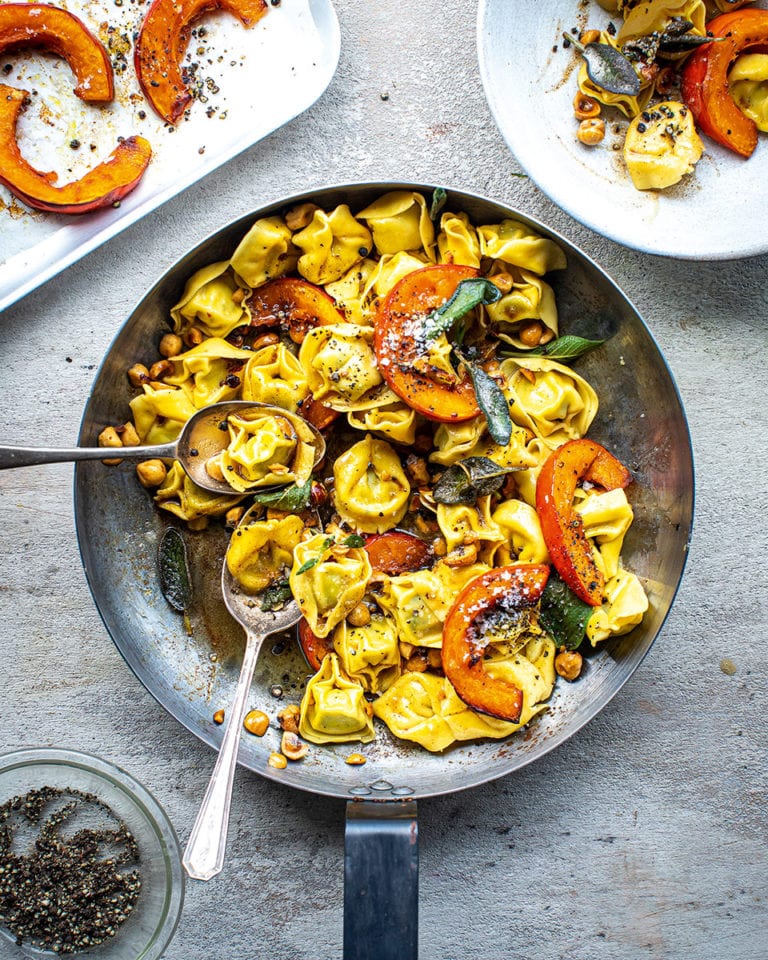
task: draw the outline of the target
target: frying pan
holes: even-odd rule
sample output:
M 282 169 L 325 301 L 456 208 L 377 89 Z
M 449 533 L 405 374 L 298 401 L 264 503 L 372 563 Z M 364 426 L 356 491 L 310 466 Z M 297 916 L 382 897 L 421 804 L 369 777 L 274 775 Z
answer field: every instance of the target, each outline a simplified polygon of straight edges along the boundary
M 630 498 L 636 515 L 622 552 L 626 567 L 641 577 L 651 604 L 642 624 L 627 635 L 602 645 L 586 662 L 584 674 L 576 684 L 559 683 L 546 712 L 534 719 L 528 730 L 506 741 L 472 742 L 435 755 L 390 736 L 384 728 L 366 749 L 367 764 L 352 767 L 343 761 L 355 745 L 314 747 L 303 761 L 278 771 L 266 765 L 270 752 L 279 748 L 279 731 L 271 728 L 265 738 L 243 737 L 238 762 L 257 773 L 305 791 L 346 799 L 344 960 L 406 960 L 417 956 L 417 800 L 473 787 L 514 772 L 564 742 L 604 708 L 641 663 L 661 629 L 672 604 L 685 566 L 693 515 L 693 460 L 686 418 L 674 380 L 652 336 L 634 307 L 601 269 L 563 237 L 525 215 L 484 197 L 449 189 L 447 209 L 465 211 L 476 225 L 516 218 L 559 243 L 567 255 L 568 269 L 548 275 L 556 294 L 562 331 L 607 341 L 574 366 L 596 389 L 602 405 L 589 435 L 612 450 L 635 474 Z M 91 462 L 77 464 L 75 475 L 75 520 L 81 555 L 94 601 L 114 642 L 140 681 L 175 719 L 216 750 L 223 732 L 211 720 L 216 709 L 231 702 L 243 646 L 242 632 L 225 611 L 218 587 L 226 534 L 214 530 L 187 537 L 195 598 L 191 638 L 160 592 L 156 572 L 157 545 L 168 520 L 159 514 L 128 463 L 114 468 Z M 159 279 L 133 310 L 109 350 L 98 373 L 81 425 L 80 444 L 93 445 L 102 427 L 129 419 L 127 369 L 135 362 L 153 363 L 159 338 L 168 328 L 170 306 L 178 301 L 187 278 L 201 266 L 229 257 L 254 220 L 311 200 L 327 210 L 342 202 L 358 211 L 389 189 L 416 189 L 430 197 L 433 187 L 425 184 L 371 183 L 329 187 L 288 198 L 246 214 L 202 241 Z M 252 685 L 251 706 L 274 716 L 281 704 L 300 701 L 308 669 L 291 637 L 264 648 Z

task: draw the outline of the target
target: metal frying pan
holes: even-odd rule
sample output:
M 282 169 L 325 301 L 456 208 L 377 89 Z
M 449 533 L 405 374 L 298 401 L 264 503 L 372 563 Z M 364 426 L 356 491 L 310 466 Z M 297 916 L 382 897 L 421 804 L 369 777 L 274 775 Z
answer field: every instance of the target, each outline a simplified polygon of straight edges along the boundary
M 535 719 L 527 732 L 504 741 L 459 745 L 438 756 L 390 737 L 384 728 L 366 749 L 367 764 L 353 767 L 343 762 L 355 745 L 314 747 L 303 761 L 278 771 L 266 765 L 269 752 L 279 748 L 279 731 L 271 729 L 264 738 L 244 737 L 239 762 L 261 775 L 304 790 L 347 800 L 345 915 L 345 959 L 416 957 L 417 862 L 416 800 L 466 789 L 513 772 L 560 745 L 603 708 L 639 666 L 659 632 L 670 609 L 684 569 L 693 517 L 693 463 L 686 419 L 672 375 L 642 318 L 607 275 L 571 243 L 536 221 L 493 201 L 450 189 L 447 209 L 466 211 L 477 225 L 514 217 L 558 242 L 567 254 L 568 269 L 546 277 L 555 287 L 562 331 L 608 340 L 600 349 L 581 358 L 575 367 L 597 390 L 602 407 L 589 433 L 631 467 L 636 479 L 630 494 L 636 517 L 622 551 L 628 568 L 641 577 L 651 603 L 641 627 L 599 648 L 577 684 L 559 684 L 547 712 Z M 168 520 L 160 516 L 128 463 L 114 468 L 91 462 L 77 464 L 75 483 L 76 528 L 85 571 L 96 605 L 113 640 L 136 676 L 169 713 L 202 740 L 218 750 L 222 732 L 211 720 L 216 709 L 231 702 L 243 646 L 242 633 L 226 612 L 218 590 L 225 535 L 188 537 L 196 597 L 191 640 L 159 591 L 156 570 L 157 543 Z M 106 355 L 84 413 L 79 443 L 93 445 L 102 427 L 129 419 L 130 389 L 125 371 L 135 362 L 154 362 L 158 339 L 168 328 L 169 309 L 179 298 L 188 277 L 201 266 L 229 257 L 254 220 L 310 200 L 327 209 L 346 202 L 354 212 L 391 189 L 416 189 L 431 195 L 432 186 L 381 182 L 332 187 L 289 198 L 247 214 L 201 242 L 164 275 L 138 303 Z M 281 703 L 300 701 L 308 668 L 291 640 L 264 648 L 252 686 L 251 706 L 274 716 Z

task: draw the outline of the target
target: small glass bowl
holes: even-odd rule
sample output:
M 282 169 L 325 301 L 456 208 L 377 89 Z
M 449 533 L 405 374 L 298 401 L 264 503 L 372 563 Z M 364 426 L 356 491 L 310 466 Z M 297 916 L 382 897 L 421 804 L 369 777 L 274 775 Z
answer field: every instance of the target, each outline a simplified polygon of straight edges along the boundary
M 36 748 L 0 755 L 0 805 L 13 798 L 45 786 L 93 794 L 110 808 L 134 836 L 139 848 L 139 868 L 142 886 L 133 911 L 113 936 L 95 947 L 72 954 L 63 954 L 33 946 L 26 942 L 18 946 L 7 927 L 0 925 L 0 955 L 11 958 L 86 957 L 90 960 L 159 960 L 174 935 L 180 918 L 184 896 L 184 876 L 179 845 L 173 826 L 159 804 L 145 788 L 120 768 L 95 756 L 64 749 Z

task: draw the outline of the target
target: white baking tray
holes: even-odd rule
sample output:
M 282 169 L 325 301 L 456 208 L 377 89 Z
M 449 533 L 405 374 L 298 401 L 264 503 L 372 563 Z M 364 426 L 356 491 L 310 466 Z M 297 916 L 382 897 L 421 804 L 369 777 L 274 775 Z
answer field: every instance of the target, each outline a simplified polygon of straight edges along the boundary
M 115 102 L 102 108 L 85 105 L 73 95 L 74 78 L 65 60 L 32 50 L 0 55 L 0 82 L 32 92 L 32 103 L 19 122 L 18 138 L 24 157 L 40 171 L 56 170 L 59 184 L 73 179 L 110 153 L 120 136 L 141 134 L 153 145 L 153 159 L 141 183 L 118 206 L 83 215 L 71 216 L 29 210 L 0 185 L 0 310 L 4 309 L 199 179 L 310 107 L 326 89 L 337 67 L 340 49 L 339 25 L 330 0 L 279 0 L 251 30 L 223 11 L 207 15 L 195 24 L 185 63 L 195 63 L 205 99 L 193 101 L 187 117 L 172 129 L 155 115 L 141 93 L 134 73 L 132 39 L 148 6 L 133 0 L 75 0 L 60 4 L 79 16 L 97 36 L 111 44 L 113 63 L 117 61 Z M 130 43 L 121 73 L 119 47 Z

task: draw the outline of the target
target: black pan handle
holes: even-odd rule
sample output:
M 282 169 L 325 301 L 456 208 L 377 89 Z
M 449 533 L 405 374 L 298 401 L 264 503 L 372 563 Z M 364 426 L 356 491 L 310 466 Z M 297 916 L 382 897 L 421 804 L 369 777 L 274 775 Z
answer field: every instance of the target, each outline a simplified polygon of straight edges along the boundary
M 418 830 L 416 801 L 388 802 L 348 801 L 346 812 L 344 907 L 344 960 L 418 960 Z

